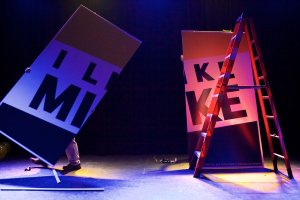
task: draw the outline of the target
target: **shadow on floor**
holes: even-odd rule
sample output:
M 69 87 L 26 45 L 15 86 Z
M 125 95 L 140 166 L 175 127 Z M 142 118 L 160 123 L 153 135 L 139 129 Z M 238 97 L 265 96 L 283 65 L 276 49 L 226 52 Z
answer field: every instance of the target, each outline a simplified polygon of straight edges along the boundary
M 273 172 L 273 170 L 266 168 L 258 167 L 260 168 L 254 167 L 252 168 L 248 168 L 232 169 L 204 169 L 203 168 L 202 173 L 251 173 L 258 172 L 256 173 L 263 172 Z
M 248 168 L 246 169 L 203 169 L 202 172 L 204 174 L 208 174 L 221 173 L 225 174 L 244 173 L 261 173 L 272 172 L 274 171 L 266 168 Z M 170 171 L 166 170 L 167 168 L 166 166 L 162 166 L 159 170 L 146 171 L 148 172 L 146 174 L 150 175 L 154 175 L 157 174 L 165 176 L 172 175 L 191 175 L 193 178 L 194 170 L 190 169 L 171 170 Z M 201 178 L 205 178 L 205 177 L 201 175 Z
M 12 186 L 19 187 L 42 188 L 97 188 L 102 187 L 100 188 L 107 187 L 121 187 L 125 185 L 129 185 L 124 180 L 102 179 L 89 178 L 85 177 L 64 176 L 60 176 L 61 183 L 57 184 L 54 177 L 52 176 L 44 176 L 40 177 L 31 177 L 0 179 L 0 182 L 1 188 L 11 187 Z

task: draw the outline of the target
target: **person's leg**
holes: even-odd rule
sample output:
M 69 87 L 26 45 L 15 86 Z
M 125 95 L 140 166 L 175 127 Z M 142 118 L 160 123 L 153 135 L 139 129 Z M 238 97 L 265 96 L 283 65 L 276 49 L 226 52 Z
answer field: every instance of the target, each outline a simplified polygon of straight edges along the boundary
M 78 147 L 77 142 L 76 143 L 75 138 L 73 138 L 67 147 L 65 151 L 67 158 L 70 164 L 75 165 L 81 164 L 80 163 L 80 159 Z
M 67 147 L 65 151 L 69 164 L 65 166 L 63 166 L 63 168 L 66 172 L 71 171 L 77 170 L 81 168 L 80 161 L 78 146 L 76 140 L 75 142 L 75 138 L 73 138 Z M 41 165 L 45 167 L 49 166 L 38 158 L 32 157 L 29 159 L 35 164 Z
M 63 169 L 68 171 L 69 170 L 71 171 L 76 170 L 81 168 L 80 162 L 80 158 L 79 153 L 77 142 L 76 143 L 75 139 L 74 137 L 67 147 L 65 151 L 69 164 L 67 166 L 63 166 Z

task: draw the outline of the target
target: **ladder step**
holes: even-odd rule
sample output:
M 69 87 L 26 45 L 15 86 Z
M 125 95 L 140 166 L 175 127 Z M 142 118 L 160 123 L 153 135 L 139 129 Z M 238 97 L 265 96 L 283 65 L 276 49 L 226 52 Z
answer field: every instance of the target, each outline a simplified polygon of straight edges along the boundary
M 198 159 L 200 156 L 200 151 L 194 151 L 194 153 L 197 157 Z
M 269 98 L 269 96 L 263 96 L 261 97 L 265 100 L 268 100 Z
M 256 56 L 254 59 L 257 61 L 258 59 L 259 61 L 259 56 Z
M 260 76 L 259 79 L 260 80 L 264 80 L 264 76 Z
M 221 74 L 219 77 L 219 79 L 224 78 L 229 78 L 230 77 L 230 73 L 224 72 L 226 73 Z
M 275 134 L 271 134 L 270 136 L 274 138 L 279 138 L 279 136 Z
M 205 132 L 201 132 L 201 136 L 204 137 L 206 137 L 207 133 Z
M 228 84 L 227 89 L 257 89 L 266 88 L 266 85 L 229 85 Z
M 210 113 L 205 116 L 207 117 L 212 117 L 214 115 Z
M 265 116 L 269 119 L 275 119 L 275 117 L 270 115 L 267 115 Z
M 228 59 L 229 57 L 230 59 L 231 54 L 231 53 L 227 55 L 224 60 Z
M 235 39 L 237 35 L 236 33 L 233 37 L 232 35 L 231 41 Z
M 284 159 L 286 158 L 282 155 L 275 153 L 273 153 L 274 155 L 280 158 Z

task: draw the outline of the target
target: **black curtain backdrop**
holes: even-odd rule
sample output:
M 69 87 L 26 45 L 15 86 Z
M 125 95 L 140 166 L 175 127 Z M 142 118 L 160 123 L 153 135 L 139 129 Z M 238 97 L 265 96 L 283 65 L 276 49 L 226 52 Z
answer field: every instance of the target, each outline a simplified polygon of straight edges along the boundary
M 181 50 L 181 30 L 233 30 L 236 18 L 242 13 L 253 18 L 267 69 L 281 124 L 288 151 L 292 156 L 300 153 L 299 142 L 298 116 L 299 110 L 298 98 L 299 86 L 298 79 L 300 34 L 299 27 L 300 5 L 299 1 L 279 0 L 153 0 L 66 0 L 62 1 L 48 0 L 2 0 L 0 9 L 1 31 L 1 55 L 0 94 L 1 100 L 5 96 L 22 75 L 26 67 L 30 66 L 79 5 L 82 4 L 141 40 L 142 44 L 134 56 L 124 69 L 119 79 L 105 97 L 77 136 L 80 150 L 82 154 L 94 154 L 98 155 L 119 154 L 187 153 L 187 145 L 184 84 L 183 79 L 183 65 L 180 60 Z M 0 140 L 5 140 L 1 135 Z

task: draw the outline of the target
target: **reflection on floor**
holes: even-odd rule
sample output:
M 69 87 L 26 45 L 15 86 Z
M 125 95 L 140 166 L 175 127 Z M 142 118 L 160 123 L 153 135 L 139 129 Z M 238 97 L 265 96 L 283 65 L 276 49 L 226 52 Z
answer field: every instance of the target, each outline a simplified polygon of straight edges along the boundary
M 150 155 L 128 156 L 89 156 L 83 155 L 81 159 L 83 168 L 77 171 L 64 175 L 59 174 L 59 171 L 66 162 L 66 158 L 62 158 L 55 167 L 57 169 L 61 183 L 57 184 L 52 172 L 52 170 L 35 166 L 26 158 L 8 158 L 0 161 L 0 199 L 25 199 L 70 199 L 74 200 L 86 198 L 90 200 L 96 199 L 129 200 L 155 200 L 208 199 L 231 199 L 300 199 L 300 162 L 291 160 L 292 168 L 295 178 L 291 180 L 280 174 L 276 174 L 272 172 L 272 166 L 270 161 L 265 161 L 265 168 L 241 170 L 205 170 L 203 174 L 200 178 L 193 178 L 193 171 L 188 169 L 187 155 Z M 168 160 L 173 162 L 161 163 L 162 159 Z M 284 166 L 280 165 L 281 172 L 285 173 Z M 29 166 L 33 168 L 29 171 L 23 170 Z M 92 191 L 100 188 L 104 189 L 104 191 Z M 63 191 L 54 191 L 62 188 Z

